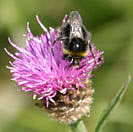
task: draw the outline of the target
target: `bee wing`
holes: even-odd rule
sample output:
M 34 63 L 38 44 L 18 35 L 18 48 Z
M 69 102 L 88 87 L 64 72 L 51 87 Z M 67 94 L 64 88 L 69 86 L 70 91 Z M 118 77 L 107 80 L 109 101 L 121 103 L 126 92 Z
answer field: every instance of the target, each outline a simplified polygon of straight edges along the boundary
M 72 11 L 70 14 L 70 16 L 68 20 L 68 22 L 70 25 L 71 26 L 70 31 L 70 36 L 69 40 L 71 41 L 71 39 L 75 37 L 85 39 L 83 38 L 82 27 L 82 19 L 78 11 Z
M 82 19 L 78 11 L 72 11 L 70 14 L 68 21 L 70 24 L 71 25 L 72 25 L 76 24 L 81 26 L 82 24 Z

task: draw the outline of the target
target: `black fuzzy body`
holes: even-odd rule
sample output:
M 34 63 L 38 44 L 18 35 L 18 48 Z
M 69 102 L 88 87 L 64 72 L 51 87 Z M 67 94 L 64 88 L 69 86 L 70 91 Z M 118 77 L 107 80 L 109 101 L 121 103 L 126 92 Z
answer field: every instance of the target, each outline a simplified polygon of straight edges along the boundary
M 61 40 L 63 45 L 62 45 L 64 56 L 63 54 L 63 59 L 70 61 L 72 65 L 79 65 L 80 61 L 85 57 L 87 52 L 88 52 L 88 41 L 90 38 L 90 34 L 86 29 L 82 23 L 82 20 L 79 13 L 76 11 L 72 11 L 74 12 L 71 12 L 68 20 L 60 29 L 59 36 L 59 40 Z

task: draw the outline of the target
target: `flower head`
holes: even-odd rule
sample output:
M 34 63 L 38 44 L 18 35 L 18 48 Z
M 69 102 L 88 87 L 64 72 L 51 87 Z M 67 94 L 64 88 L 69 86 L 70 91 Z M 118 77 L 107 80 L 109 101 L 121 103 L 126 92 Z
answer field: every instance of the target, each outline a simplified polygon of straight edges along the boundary
M 5 49 L 8 55 L 10 55 L 14 60 L 13 62 L 9 62 L 11 66 L 10 67 L 8 66 L 11 72 L 12 76 L 12 80 L 16 81 L 17 85 L 22 88 L 21 89 L 21 90 L 27 92 L 31 92 L 33 96 L 33 98 L 37 98 L 39 100 L 43 100 L 44 98 L 47 106 L 48 107 L 50 102 L 55 103 L 55 97 L 60 93 L 61 95 L 65 95 L 70 90 L 72 91 L 78 89 L 79 87 L 84 89 L 87 87 L 86 86 L 83 82 L 91 78 L 94 75 L 88 74 L 90 73 L 97 67 L 101 65 L 103 62 L 100 58 L 103 53 L 96 49 L 94 45 L 90 45 L 92 46 L 92 51 L 90 51 L 86 57 L 80 62 L 80 66 L 78 68 L 71 66 L 70 67 L 70 62 L 62 59 L 63 54 L 62 50 L 61 41 L 57 41 L 53 48 L 53 43 L 56 38 L 56 34 L 55 29 L 51 28 L 49 32 L 40 21 L 38 17 L 37 15 L 37 20 L 40 25 L 44 31 L 46 33 L 39 36 L 34 36 L 30 30 L 29 26 L 29 22 L 27 25 L 27 30 L 28 32 L 26 36 L 25 44 L 25 48 L 21 48 L 16 45 L 9 39 L 9 42 L 12 46 L 18 50 L 18 52 L 14 55 L 9 52 Z M 87 43 L 90 44 L 90 42 Z
M 75 88 L 81 87 L 85 88 L 85 84 L 84 86 L 81 82 L 92 77 L 93 76 L 88 74 L 91 73 L 97 66 L 102 64 L 102 61 L 99 61 L 99 59 L 103 53 L 104 52 L 96 51 L 95 45 L 92 45 L 92 52 L 89 52 L 88 56 L 83 59 L 80 64 L 80 68 L 70 67 L 70 63 L 67 61 L 62 59 L 63 54 L 62 51 L 61 46 L 61 42 L 57 41 L 53 49 L 53 43 L 56 38 L 56 34 L 54 29 L 50 27 L 50 32 L 44 27 L 37 16 L 37 20 L 40 25 L 45 32 L 46 33 L 35 37 L 30 30 L 29 26 L 29 22 L 27 25 L 28 34 L 26 36 L 27 38 L 25 42 L 26 45 L 25 48 L 21 48 L 11 42 L 10 38 L 9 40 L 10 44 L 19 51 L 14 55 L 10 53 L 5 49 L 9 56 L 10 55 L 14 60 L 14 62 L 8 62 L 12 65 L 9 68 L 12 74 L 12 80 L 16 81 L 18 85 L 18 86 L 22 87 L 22 91 L 28 92 L 30 91 L 32 92 L 34 97 L 36 96 L 40 99 L 46 98 L 47 102 L 47 106 L 49 101 L 55 101 L 51 99 L 56 96 L 57 92 L 57 91 L 63 94 L 65 94 L 66 93 L 68 89 L 74 89 L 73 84 L 75 84 Z M 92 54 L 93 51 L 93 56 Z

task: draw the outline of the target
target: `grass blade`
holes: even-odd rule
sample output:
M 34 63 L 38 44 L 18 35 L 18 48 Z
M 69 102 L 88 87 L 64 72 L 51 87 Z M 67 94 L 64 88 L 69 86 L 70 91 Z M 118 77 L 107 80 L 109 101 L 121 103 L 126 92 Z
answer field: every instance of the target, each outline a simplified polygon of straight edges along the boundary
M 108 119 L 108 118 L 112 111 L 121 100 L 130 82 L 131 78 L 129 75 L 128 79 L 122 86 L 115 96 L 107 106 L 103 112 L 102 113 L 100 117 L 96 127 L 95 132 L 101 132 L 102 129 L 106 123 Z

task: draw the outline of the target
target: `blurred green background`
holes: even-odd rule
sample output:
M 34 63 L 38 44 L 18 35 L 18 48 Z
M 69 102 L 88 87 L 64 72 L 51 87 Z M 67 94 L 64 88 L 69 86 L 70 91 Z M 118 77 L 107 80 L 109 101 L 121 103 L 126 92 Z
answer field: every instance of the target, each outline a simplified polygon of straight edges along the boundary
M 36 20 L 34 15 L 39 15 L 42 22 L 46 27 L 50 26 L 55 28 L 60 25 L 65 14 L 69 14 L 73 10 L 78 10 L 82 16 L 84 24 L 91 33 L 92 35 L 92 40 L 95 44 L 100 50 L 104 51 L 104 56 L 105 60 L 104 64 L 97 73 L 97 74 L 93 79 L 95 91 L 94 98 L 94 102 L 91 108 L 91 116 L 89 119 L 85 118 L 84 120 L 89 132 L 93 132 L 97 121 L 100 114 L 104 108 L 112 98 L 127 78 L 129 74 L 132 75 L 133 71 L 132 67 L 133 67 L 133 10 L 133 0 L 64 0 L 47 0 L 0 0 L 0 132 L 67 132 L 71 131 L 69 127 L 65 125 L 62 125 L 48 118 L 46 113 L 41 109 L 35 107 L 31 97 L 26 96 L 25 93 L 17 91 L 16 84 L 10 80 L 11 76 L 9 70 L 5 68 L 11 58 L 3 51 L 5 47 L 14 54 L 15 50 L 9 45 L 7 38 L 10 36 L 13 42 L 20 46 L 24 46 L 24 38 L 22 34 L 26 33 L 26 24 L 29 20 L 31 29 L 34 35 L 38 35 L 43 32 Z M 132 81 L 120 105 L 116 108 L 111 117 L 109 121 L 104 129 L 104 132 L 133 132 L 133 94 Z

